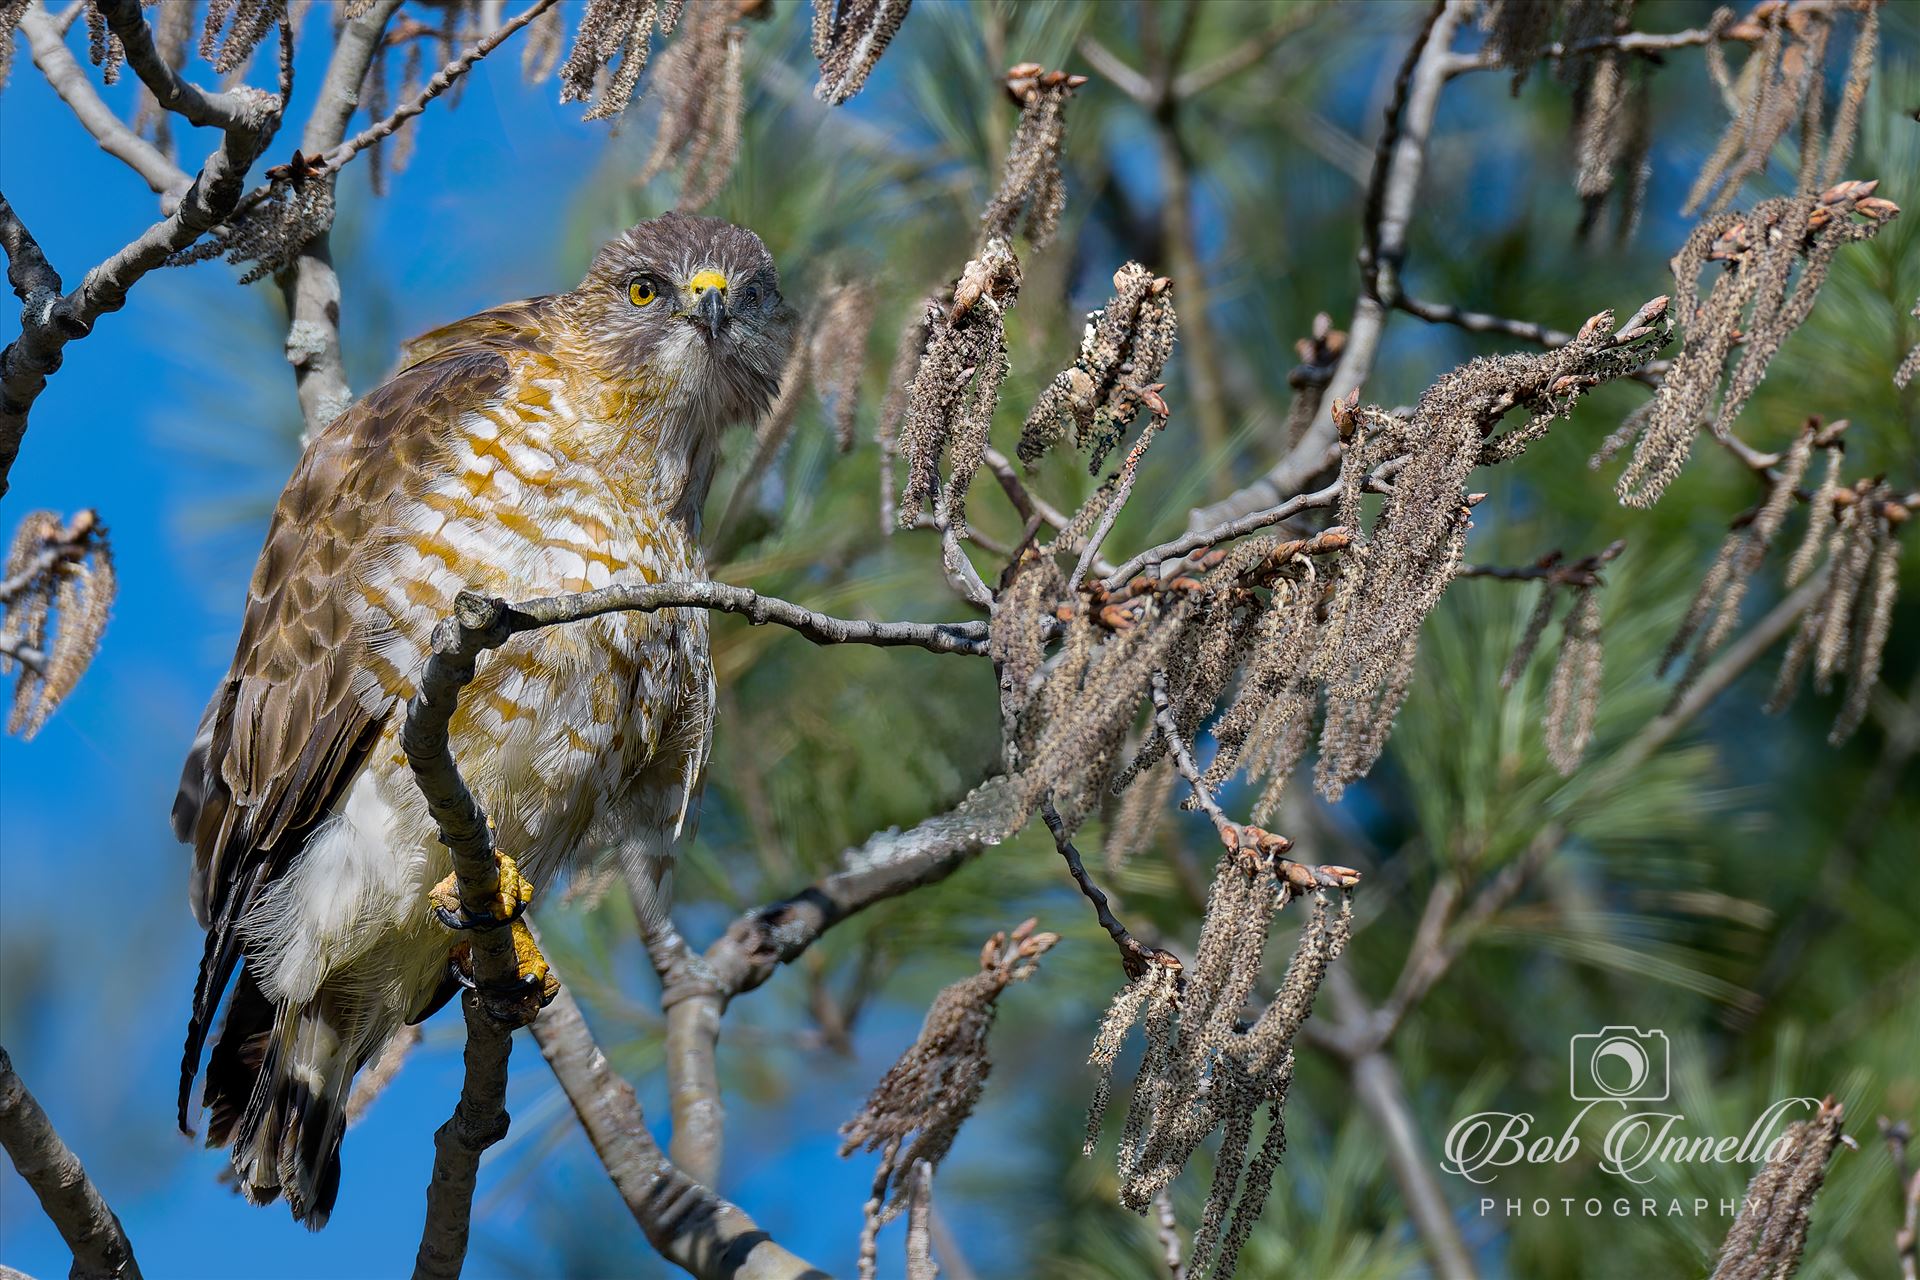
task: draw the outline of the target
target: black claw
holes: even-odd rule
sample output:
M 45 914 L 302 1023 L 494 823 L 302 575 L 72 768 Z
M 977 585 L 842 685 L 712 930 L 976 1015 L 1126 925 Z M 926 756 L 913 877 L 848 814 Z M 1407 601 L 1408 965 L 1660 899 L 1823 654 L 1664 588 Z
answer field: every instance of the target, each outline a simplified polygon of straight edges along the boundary
M 454 931 L 475 930 L 488 930 L 509 926 L 522 918 L 530 903 L 523 901 L 518 903 L 510 914 L 503 918 L 487 913 L 467 913 L 463 910 L 451 910 L 435 904 L 432 909 L 437 919 L 446 927 Z

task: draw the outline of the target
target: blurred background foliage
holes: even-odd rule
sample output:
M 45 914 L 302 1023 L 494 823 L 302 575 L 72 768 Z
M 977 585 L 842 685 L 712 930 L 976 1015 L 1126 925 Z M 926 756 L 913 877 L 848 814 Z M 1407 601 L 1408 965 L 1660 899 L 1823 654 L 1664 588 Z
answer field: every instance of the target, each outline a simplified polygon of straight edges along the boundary
M 1535 597 L 1532 585 L 1463 579 L 1428 625 L 1416 686 L 1380 769 L 1332 809 L 1296 786 L 1277 825 L 1323 859 L 1362 868 L 1361 929 L 1342 963 L 1376 1001 L 1387 993 L 1436 878 L 1486 875 L 1558 821 L 1567 839 L 1536 887 L 1496 919 L 1412 1017 L 1391 1050 L 1434 1165 L 1448 1126 L 1478 1108 L 1532 1112 L 1543 1134 L 1567 1125 L 1567 1037 L 1613 1024 L 1665 1030 L 1674 1049 L 1675 1107 L 1691 1133 L 1738 1134 L 1774 1097 L 1836 1093 L 1861 1150 L 1840 1152 L 1815 1215 L 1806 1276 L 1893 1275 L 1896 1184 L 1874 1117 L 1920 1119 L 1920 948 L 1912 851 L 1920 842 L 1920 616 L 1909 555 L 1880 699 L 1864 730 L 1838 750 L 1825 744 L 1835 700 L 1806 694 L 1779 720 L 1761 715 L 1772 662 L 1763 662 L 1688 730 L 1631 771 L 1606 767 L 1668 697 L 1653 668 L 1727 522 L 1757 496 L 1748 471 L 1707 448 L 1651 512 L 1623 509 L 1587 457 L 1646 389 L 1602 387 L 1525 460 L 1490 475 L 1468 558 L 1506 565 L 1628 541 L 1605 586 L 1606 689 L 1587 769 L 1566 781 L 1548 764 L 1539 729 L 1547 659 L 1510 691 L 1498 679 Z M 822 1266 L 849 1269 L 869 1165 L 836 1162 L 834 1128 L 908 1040 L 932 992 L 970 970 L 982 938 L 1031 914 L 1066 939 L 1003 1005 L 987 1096 L 936 1183 L 951 1276 L 1147 1277 L 1164 1274 L 1153 1226 L 1115 1208 L 1111 1160 L 1078 1156 L 1092 1074 L 1081 1063 L 1119 978 L 1111 952 L 1041 831 L 1028 830 L 944 882 L 854 917 L 730 1013 L 720 1053 L 731 1119 L 724 1191 Z M 848 616 L 959 617 L 931 533 L 882 531 L 873 426 L 901 322 L 967 259 L 1015 117 L 995 73 L 1017 60 L 1087 70 L 1074 44 L 1089 33 L 1135 67 L 1166 45 L 1183 4 L 920 2 L 859 99 L 832 112 L 813 103 L 804 24 L 789 3 L 751 30 L 743 155 L 714 212 L 758 229 L 799 306 L 849 275 L 878 289 L 857 448 L 839 456 L 828 416 L 809 400 L 791 441 L 712 548 L 714 576 Z M 1324 309 L 1341 326 L 1353 302 L 1365 173 L 1392 78 L 1425 5 L 1198 3 L 1189 69 L 1297 22 L 1265 59 L 1181 107 L 1177 128 L 1204 291 L 1176 278 L 1175 305 L 1203 292 L 1218 364 L 1225 433 L 1209 440 L 1189 415 L 1190 344 L 1168 374 L 1175 429 L 1155 448 L 1110 548 L 1178 533 L 1190 507 L 1241 484 L 1278 453 L 1294 344 Z M 817 649 L 789 634 L 719 621 L 720 720 L 699 833 L 678 877 L 682 929 L 702 945 L 744 908 L 791 893 L 872 832 L 948 808 L 999 761 L 990 669 L 909 650 Z M 1568 90 L 1542 67 L 1515 96 L 1504 73 L 1463 76 L 1444 93 L 1405 268 L 1409 293 L 1571 330 L 1603 307 L 1625 314 L 1672 285 L 1665 265 L 1690 227 L 1677 208 L 1725 120 L 1697 49 L 1682 49 L 1655 74 L 1649 203 L 1631 240 L 1577 240 Z M 1868 243 L 1843 250 L 1817 307 L 1740 419 L 1750 444 L 1781 448 L 1808 413 L 1851 418 L 1848 471 L 1920 479 L 1920 387 L 1893 387 L 1920 281 L 1920 28 L 1912 6 L 1888 4 L 1881 59 L 1849 176 L 1871 177 L 1910 212 Z M 1008 452 L 1033 395 L 1073 356 L 1081 320 L 1128 258 L 1171 271 L 1164 127 L 1097 76 L 1068 107 L 1067 216 L 1054 246 L 1027 255 L 996 442 Z M 1337 1062 L 1302 1052 L 1283 1170 L 1241 1270 L 1246 1277 L 1422 1275 L 1425 1262 L 1379 1138 Z M 1749 1168 L 1675 1165 L 1643 1191 L 1597 1170 L 1598 1112 L 1579 1159 L 1512 1170 L 1487 1189 L 1438 1175 L 1477 1265 L 1489 1276 L 1702 1275 L 1726 1228 L 1725 1217 L 1483 1213 L 1480 1197 L 1738 1196 Z M 204 498 L 182 540 L 214 595 L 236 593 L 265 511 L 295 455 L 298 420 L 269 320 L 215 352 L 182 343 L 172 358 L 204 369 L 207 401 L 161 406 L 155 438 L 200 471 Z M 590 1163 L 563 1099 L 523 1049 L 510 1139 L 487 1157 L 478 1220 L 487 1266 L 523 1275 L 635 1275 L 656 1267 Z M 540 911 L 550 953 L 661 1123 L 657 994 L 623 894 L 590 885 Z M 642 102 L 568 201 L 567 235 L 499 285 L 573 281 L 601 239 L 673 203 L 675 178 L 632 185 L 651 143 L 653 103 Z M 1110 882 L 1129 920 L 1190 938 L 1213 834 L 1198 816 L 1178 813 Z M 346 182 L 334 250 L 343 280 L 356 387 L 371 385 L 396 348 L 394 276 L 354 232 L 372 198 L 359 177 Z M 1394 316 L 1366 398 L 1400 405 L 1468 356 L 1522 346 Z M 8 1038 L 25 1039 L 46 952 L 13 937 L 5 947 Z M 1704 24 L 1710 3 L 1642 0 L 1635 26 L 1659 32 Z M 1096 481 L 1056 455 L 1033 483 L 1069 509 Z M 1016 541 L 1020 519 L 984 485 L 969 514 L 988 537 Z M 751 450 L 740 439 L 713 493 L 712 529 Z M 1791 188 L 1791 164 L 1779 157 L 1739 204 Z M 238 305 L 216 266 L 175 287 Z M 1209 1170 L 1195 1167 L 1176 1195 L 1189 1224 Z M 444 1054 L 460 1028 L 440 1018 L 426 1036 Z M 1775 602 L 1762 574 L 1748 618 Z M 243 305 L 280 306 L 263 285 Z

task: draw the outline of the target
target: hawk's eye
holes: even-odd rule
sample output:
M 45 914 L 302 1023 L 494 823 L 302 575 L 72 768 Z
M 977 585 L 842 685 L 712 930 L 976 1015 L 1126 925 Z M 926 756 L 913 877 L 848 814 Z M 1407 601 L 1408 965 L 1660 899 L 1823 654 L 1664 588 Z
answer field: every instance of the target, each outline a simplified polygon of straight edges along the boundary
M 629 284 L 629 299 L 632 305 L 639 307 L 645 307 L 654 301 L 657 295 L 655 290 L 649 281 L 642 280 L 635 280 Z
M 742 304 L 749 307 L 757 306 L 761 298 L 761 290 L 756 286 L 750 286 L 742 294 Z

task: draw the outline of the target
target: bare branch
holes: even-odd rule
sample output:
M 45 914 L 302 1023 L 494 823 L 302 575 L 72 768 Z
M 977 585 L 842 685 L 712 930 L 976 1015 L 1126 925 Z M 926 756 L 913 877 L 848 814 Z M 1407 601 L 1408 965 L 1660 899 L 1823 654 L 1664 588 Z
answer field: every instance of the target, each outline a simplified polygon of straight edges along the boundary
M 757 909 L 737 919 L 705 953 L 706 966 L 723 1002 L 763 984 L 779 966 L 799 956 L 830 927 L 877 903 L 944 879 L 980 852 L 1012 836 L 1028 819 L 1019 785 L 998 776 L 979 785 L 954 809 L 927 819 L 905 831 L 892 829 L 874 834 L 864 844 L 843 854 L 842 869 L 785 899 Z
M 1205 93 L 1260 63 L 1290 36 L 1308 24 L 1316 15 L 1316 8 L 1306 5 L 1298 5 L 1289 9 L 1277 20 L 1259 34 L 1238 44 L 1212 62 L 1180 74 L 1172 82 L 1172 96 L 1179 100 L 1186 100 Z
M 43 1109 L 19 1078 L 5 1049 L 0 1046 L 0 1140 L 18 1173 L 39 1198 L 41 1205 L 73 1253 L 72 1280 L 140 1280 L 141 1272 L 123 1228 L 74 1154 L 62 1140 Z
M 1170 1188 L 1163 1188 L 1153 1197 L 1156 1231 L 1162 1247 L 1162 1261 L 1169 1280 L 1186 1280 L 1187 1273 L 1183 1259 L 1182 1246 Z
M 168 202 L 175 201 L 191 182 L 190 176 L 152 144 L 141 137 L 105 104 L 94 88 L 91 79 L 65 45 L 65 29 L 36 2 L 21 15 L 18 29 L 27 36 L 35 65 L 101 148 L 133 169 L 163 201 L 163 211 L 171 211 Z
M 402 729 L 401 743 L 453 865 L 460 907 L 468 919 L 482 923 L 468 934 L 474 989 L 463 997 L 467 1035 L 463 1088 L 452 1117 L 436 1133 L 434 1166 L 427 1199 L 427 1211 L 414 1271 L 416 1280 L 453 1280 L 460 1274 L 467 1246 L 478 1162 L 483 1150 L 505 1136 L 509 1124 L 504 1105 L 512 1029 L 530 1019 L 538 1008 L 519 987 L 513 936 L 496 914 L 502 888 L 501 865 L 494 848 L 490 823 L 460 775 L 449 745 L 449 728 L 461 689 L 473 678 L 478 654 L 503 642 L 508 634 L 498 605 L 463 593 L 457 603 L 458 614 L 435 628 L 433 646 Z
M 1690 29 L 1669 33 L 1625 32 L 1589 37 L 1570 44 L 1552 42 L 1541 46 L 1535 57 L 1541 60 L 1560 60 L 1610 50 L 1639 54 L 1657 60 L 1660 53 L 1709 44 L 1717 35 L 1720 40 L 1753 42 L 1754 34 L 1748 25 L 1727 25 L 1717 30 L 1711 27 Z M 1446 71 L 1448 77 L 1475 71 L 1503 69 L 1507 64 L 1491 51 L 1457 56 L 1450 59 Z
M 1403 66 L 1379 145 L 1367 204 L 1366 243 L 1362 257 L 1363 287 L 1347 330 L 1348 339 L 1313 422 L 1296 445 L 1260 478 L 1219 502 L 1193 510 L 1188 528 L 1199 529 L 1228 523 L 1251 512 L 1281 503 L 1284 496 L 1300 488 L 1332 461 L 1337 441 L 1330 408 L 1361 386 L 1371 372 L 1390 307 L 1386 301 L 1398 292 L 1398 273 L 1420 184 L 1439 97 L 1447 78 L 1452 38 L 1475 6 L 1468 0 L 1438 0 Z
M 1908 1162 L 1908 1151 L 1912 1132 L 1905 1122 L 1893 1122 L 1882 1116 L 1878 1122 L 1892 1159 L 1902 1218 L 1895 1234 L 1895 1250 L 1900 1262 L 1902 1280 L 1917 1280 L 1920 1276 L 1920 1169 L 1911 1169 Z
M 632 1087 L 615 1073 L 596 1044 L 572 996 L 564 988 L 531 1029 L 612 1180 L 650 1242 L 661 1255 L 702 1280 L 828 1280 L 827 1274 L 789 1253 L 770 1238 L 748 1215 L 675 1167 L 653 1140 Z
M 183 78 L 156 49 L 153 34 L 142 15 L 140 0 L 96 0 L 96 7 L 123 46 L 127 60 L 161 108 L 185 118 L 190 124 L 243 132 L 254 128 L 259 107 L 256 90 L 238 88 L 215 92 L 207 92 Z
M 716 1052 L 724 1003 L 703 962 L 664 914 L 643 939 L 661 985 L 661 1005 L 666 1017 L 665 1056 L 671 1116 L 670 1158 L 693 1179 L 708 1185 L 716 1185 L 724 1141 L 724 1108 L 719 1089 Z M 636 910 L 652 887 L 635 886 Z M 650 922 L 642 912 L 643 926 Z
M 1593 586 L 1599 583 L 1598 570 L 1625 551 L 1626 541 L 1620 538 L 1600 551 L 1573 561 L 1565 561 L 1559 551 L 1548 553 L 1534 564 L 1526 566 L 1498 566 L 1462 565 L 1456 573 L 1456 577 L 1478 577 L 1504 581 L 1542 581 L 1571 586 Z
M 336 172 L 361 152 L 392 135 L 408 121 L 422 114 L 430 103 L 448 90 L 477 63 L 555 4 L 559 0 L 537 0 L 529 8 L 500 26 L 462 55 L 451 60 L 425 84 L 417 94 L 385 117 L 348 140 L 308 159 L 317 169 Z
M 120 309 L 132 284 L 231 214 L 240 199 L 247 170 L 277 130 L 283 105 L 277 95 L 242 86 L 220 96 L 223 139 L 169 215 L 89 273 L 73 292 L 23 310 L 21 336 L 0 353 L 0 496 L 6 492 L 6 479 L 25 430 L 32 403 L 43 389 L 48 375 L 58 368 L 64 344 L 89 333 L 100 315 Z M 59 61 L 64 49 L 43 13 L 33 12 L 29 40 L 51 81 L 68 73 Z M 8 223 L 7 244 L 31 243 L 10 207 L 0 218 Z M 69 97 L 84 124 L 98 98 Z M 204 94 L 194 100 L 196 110 L 211 113 L 213 100 Z M 132 21 L 139 21 L 137 0 L 109 0 L 112 4 L 132 7 Z
M 512 1029 L 496 1021 L 470 992 L 461 999 L 467 1032 L 464 1054 L 464 1084 L 453 1114 L 434 1134 L 435 1159 L 428 1191 L 426 1215 L 413 1273 L 415 1280 L 457 1280 L 461 1272 L 470 1236 L 471 1206 L 476 1187 L 479 1161 L 484 1150 L 505 1137 L 510 1123 L 504 1107 Z
M 1148 108 L 1155 106 L 1155 92 L 1152 82 L 1093 36 L 1087 35 L 1080 38 L 1075 48 L 1092 69 L 1137 103 Z
M 1103 584 L 1109 592 L 1117 590 L 1150 567 L 1183 558 L 1192 552 L 1217 545 L 1287 520 L 1303 511 L 1336 506 L 1341 493 L 1341 484 L 1337 481 L 1323 489 L 1291 498 L 1274 506 L 1255 511 L 1212 527 L 1191 532 L 1152 547 L 1129 560 L 1107 576 Z M 1394 459 L 1375 470 L 1369 477 L 1369 488 L 1379 487 L 1401 468 L 1400 459 Z
M 508 636 L 550 625 L 579 621 L 613 612 L 649 612 L 678 607 L 697 607 L 741 615 L 754 625 L 773 624 L 790 628 L 818 645 L 853 643 L 883 647 L 919 647 L 933 652 L 981 656 L 987 652 L 986 623 L 978 621 L 943 623 L 887 622 L 836 618 L 745 588 L 709 581 L 618 584 L 592 592 L 538 599 L 507 606 L 501 601 Z
M 1092 881 L 1059 813 L 1049 800 L 1041 807 L 1041 814 L 1069 871 L 1083 895 L 1094 905 L 1099 924 L 1106 930 L 1120 952 L 1123 968 L 1129 979 L 1140 977 L 1156 956 L 1168 954 L 1141 944 L 1113 914 L 1106 894 Z
M 342 296 L 331 260 L 329 231 L 322 231 L 304 246 L 291 267 L 276 278 L 290 313 L 285 353 L 293 369 L 307 439 L 316 435 L 350 406 L 353 397 L 341 354 L 339 328 Z M 361 87 L 374 58 L 379 54 L 386 25 L 400 5 L 400 0 L 375 0 L 364 11 L 346 21 L 339 32 L 321 89 L 304 129 L 300 149 L 303 155 L 322 155 L 339 145 L 359 102 Z

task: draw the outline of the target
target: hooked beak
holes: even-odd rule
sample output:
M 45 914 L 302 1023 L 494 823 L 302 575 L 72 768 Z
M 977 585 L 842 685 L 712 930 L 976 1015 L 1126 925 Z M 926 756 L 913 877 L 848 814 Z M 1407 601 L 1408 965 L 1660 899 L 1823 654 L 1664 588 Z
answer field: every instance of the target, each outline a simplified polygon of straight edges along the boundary
M 729 317 L 725 303 L 727 280 L 718 270 L 707 269 L 697 273 L 688 283 L 694 299 L 694 305 L 686 314 L 689 321 L 704 329 L 709 341 L 717 338 Z
M 689 317 L 705 330 L 709 340 L 717 338 L 729 318 L 725 306 L 721 291 L 717 289 L 708 289 L 700 294 L 694 312 Z

